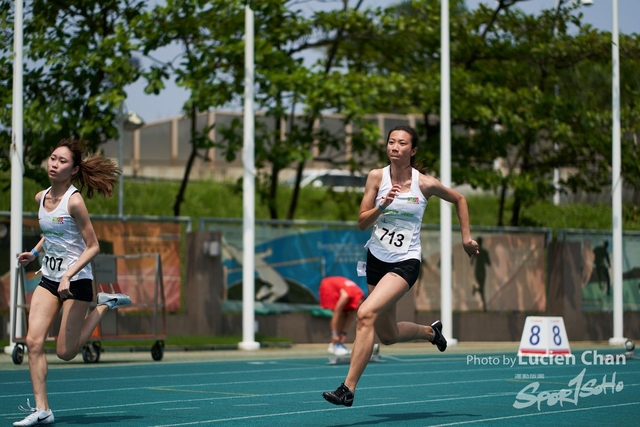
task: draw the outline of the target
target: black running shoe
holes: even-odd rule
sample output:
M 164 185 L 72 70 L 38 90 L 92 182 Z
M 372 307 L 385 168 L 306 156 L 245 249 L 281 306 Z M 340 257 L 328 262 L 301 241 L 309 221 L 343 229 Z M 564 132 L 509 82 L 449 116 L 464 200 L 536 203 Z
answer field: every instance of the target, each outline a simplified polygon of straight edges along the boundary
M 434 337 L 432 341 L 431 341 L 434 346 L 435 344 L 440 352 L 444 352 L 447 347 L 447 342 L 441 331 L 442 331 L 442 324 L 440 320 L 438 320 L 430 324 L 434 332 Z
M 334 391 L 330 392 L 324 392 L 323 396 L 327 401 L 336 405 L 343 405 L 349 407 L 353 405 L 354 396 L 353 392 L 343 383 Z

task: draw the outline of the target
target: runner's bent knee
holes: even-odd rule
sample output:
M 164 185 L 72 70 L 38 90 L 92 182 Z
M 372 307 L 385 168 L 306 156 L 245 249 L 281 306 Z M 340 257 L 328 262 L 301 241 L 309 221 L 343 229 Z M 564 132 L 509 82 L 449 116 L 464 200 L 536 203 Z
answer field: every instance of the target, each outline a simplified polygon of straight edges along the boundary
M 61 350 L 57 350 L 57 357 L 62 360 L 67 361 L 69 361 L 76 357 L 78 353 L 78 351 L 66 349 Z
M 380 335 L 380 333 L 377 333 L 378 337 L 383 345 L 390 345 L 394 344 L 398 342 L 398 337 L 396 334 L 395 336 L 389 335 Z

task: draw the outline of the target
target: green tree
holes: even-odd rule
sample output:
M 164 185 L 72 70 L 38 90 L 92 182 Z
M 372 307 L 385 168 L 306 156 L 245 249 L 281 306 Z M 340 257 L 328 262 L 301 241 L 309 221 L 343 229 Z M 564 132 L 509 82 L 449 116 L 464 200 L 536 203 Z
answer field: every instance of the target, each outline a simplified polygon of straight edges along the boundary
M 379 136 L 374 126 L 363 119 L 372 92 L 377 90 L 378 84 L 371 84 L 371 79 L 376 77 L 351 72 L 338 63 L 337 48 L 347 36 L 346 27 L 359 24 L 363 16 L 358 12 L 361 2 L 350 8 L 345 1 L 341 9 L 325 12 L 315 12 L 306 18 L 295 1 L 266 0 L 252 3 L 255 13 L 256 55 L 256 68 L 255 75 L 257 108 L 266 114 L 256 125 L 255 158 L 257 168 L 269 168 L 260 178 L 259 192 L 269 206 L 271 218 L 278 218 L 277 200 L 279 173 L 287 167 L 296 166 L 297 176 L 285 218 L 294 218 L 299 196 L 299 186 L 305 164 L 314 157 L 311 149 L 315 147 L 318 153 L 315 159 L 321 159 L 345 167 L 357 168 L 358 164 L 353 157 L 349 162 L 331 157 L 331 153 L 344 152 L 349 137 L 351 151 L 356 155 L 369 149 Z M 327 112 L 338 112 L 344 114 L 344 121 L 353 125 L 354 133 L 347 135 L 333 135 L 315 124 Z M 238 122 L 222 147 L 231 159 L 240 152 Z M 237 81 L 242 81 L 245 70 L 238 68 L 235 75 Z M 305 55 L 319 57 L 314 63 L 305 59 Z
M 226 105 L 235 99 L 242 88 L 231 78 L 231 68 L 243 65 L 244 2 L 237 0 L 200 1 L 196 0 L 168 0 L 165 4 L 156 6 L 139 20 L 137 30 L 143 46 L 143 53 L 154 60 L 154 64 L 144 74 L 148 82 L 145 92 L 157 94 L 165 87 L 165 80 L 172 79 L 176 85 L 189 90 L 189 97 L 183 107 L 185 114 L 190 120 L 190 138 L 191 150 L 180 187 L 173 206 L 174 215 L 178 216 L 184 199 L 192 167 L 197 157 L 203 157 L 202 152 L 214 145 L 207 135 L 211 130 L 210 126 L 199 127 L 197 121 L 198 113 L 209 109 Z M 154 51 L 177 43 L 181 48 L 182 54 L 168 61 L 161 61 L 154 58 Z
M 138 78 L 138 72 L 132 58 L 137 45 L 130 25 L 140 14 L 145 2 L 132 0 L 85 1 L 81 2 L 64 0 L 49 1 L 33 0 L 25 4 L 23 29 L 24 139 L 25 175 L 46 183 L 47 175 L 39 166 L 62 138 L 77 137 L 84 140 L 90 150 L 98 150 L 101 143 L 117 137 L 116 117 L 120 103 L 125 99 L 124 87 Z M 0 111 L 0 149 L 3 153 L 0 162 L 2 170 L 10 169 L 9 149 L 11 142 L 11 102 L 13 78 L 13 25 L 14 13 L 12 1 L 0 0 L 0 80 L 2 107 Z
M 503 167 L 495 171 L 500 181 L 501 206 L 498 224 L 502 225 L 506 191 L 511 190 L 513 194 L 511 225 L 529 225 L 521 215 L 521 209 L 537 200 L 548 198 L 556 191 L 551 178 L 555 167 L 571 171 L 569 177 L 560 181 L 560 190 L 566 192 L 601 192 L 610 185 L 611 143 L 611 86 L 610 71 L 603 75 L 601 71 L 611 68 L 610 36 L 582 23 L 575 6 L 542 12 L 539 16 L 526 15 L 517 9 L 505 8 L 487 32 L 486 41 L 477 54 L 472 36 L 458 45 L 454 61 L 464 64 L 469 74 L 461 89 L 465 96 L 456 99 L 466 120 L 465 127 L 473 130 L 468 138 L 464 136 L 457 151 L 459 165 L 468 165 L 491 176 L 487 159 L 481 165 L 468 156 L 487 144 L 502 151 Z M 626 62 L 638 65 L 640 46 L 633 38 L 622 35 L 621 40 Z M 633 96 L 628 96 L 632 91 L 627 90 L 623 97 L 625 130 L 638 129 L 639 121 L 633 122 Z M 626 174 L 637 172 L 638 147 L 623 141 L 623 150 L 628 156 L 623 167 Z M 476 35 L 496 11 L 481 7 L 470 19 Z
M 500 0 L 493 9 L 482 4 L 475 12 L 466 10 L 462 1 L 451 1 L 451 53 L 452 121 L 454 130 L 452 140 L 452 177 L 454 182 L 497 191 L 502 195 L 497 224 L 502 225 L 507 193 L 513 193 L 511 225 L 522 225 L 521 206 L 549 197 L 555 190 L 550 177 L 554 168 L 571 168 L 573 172 L 570 178 L 559 183 L 564 191 L 602 191 L 610 180 L 606 180 L 610 158 L 610 101 L 602 102 L 606 95 L 610 97 L 610 80 L 591 78 L 597 85 L 586 88 L 585 83 L 577 84 L 585 71 L 610 66 L 610 37 L 582 24 L 573 7 L 563 7 L 557 15 L 554 10 L 543 11 L 539 16 L 527 15 L 513 7 L 519 0 Z M 422 133 L 426 138 L 419 154 L 422 160 L 438 169 L 439 147 L 439 125 L 432 119 L 439 114 L 440 2 L 435 0 L 406 1 L 389 9 L 376 11 L 375 25 L 359 33 L 352 34 L 342 56 L 352 68 L 365 69 L 388 76 L 400 73 L 405 77 L 400 97 L 380 100 L 379 111 L 409 113 L 419 112 L 423 115 Z M 629 135 L 638 129 L 637 106 L 633 104 L 638 84 L 632 83 L 623 92 L 623 122 Z M 628 156 L 623 167 L 625 174 L 637 177 L 638 147 L 630 140 L 623 143 L 623 152 Z M 637 38 L 620 36 L 625 60 L 637 69 L 638 47 Z M 494 166 L 496 159 L 504 159 L 501 169 Z M 558 36 L 554 37 L 554 25 L 558 30 Z

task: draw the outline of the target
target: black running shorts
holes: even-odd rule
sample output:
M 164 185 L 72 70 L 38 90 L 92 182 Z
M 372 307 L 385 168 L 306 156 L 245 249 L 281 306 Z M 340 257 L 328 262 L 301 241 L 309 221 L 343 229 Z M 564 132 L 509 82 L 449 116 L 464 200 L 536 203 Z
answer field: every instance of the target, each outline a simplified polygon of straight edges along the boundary
M 92 279 L 82 279 L 70 282 L 70 290 L 72 294 L 68 299 L 72 299 L 89 302 L 93 301 L 93 296 Z M 58 291 L 59 283 L 51 280 L 43 276 L 38 286 L 41 286 L 58 298 L 60 298 Z
M 410 289 L 418 279 L 420 267 L 420 261 L 416 259 L 410 259 L 393 263 L 388 263 L 380 260 L 373 256 L 370 251 L 367 251 L 366 275 L 368 284 L 374 286 L 388 273 L 395 273 L 404 279 L 408 284 Z

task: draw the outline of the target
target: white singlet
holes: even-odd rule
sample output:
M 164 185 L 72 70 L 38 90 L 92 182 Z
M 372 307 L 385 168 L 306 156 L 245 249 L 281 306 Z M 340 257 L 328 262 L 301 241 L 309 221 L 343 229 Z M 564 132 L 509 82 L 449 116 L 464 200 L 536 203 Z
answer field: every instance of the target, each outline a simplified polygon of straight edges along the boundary
M 44 207 L 46 195 L 50 192 L 51 186 L 43 192 L 38 215 L 41 229 L 45 238 L 43 246 L 44 252 L 41 269 L 43 276 L 55 282 L 59 282 L 67 269 L 75 264 L 85 249 L 86 245 L 78 229 L 75 219 L 69 214 L 68 207 L 69 198 L 78 190 L 75 186 L 71 185 L 54 211 L 48 212 Z M 89 264 L 72 277 L 71 281 L 82 279 L 93 279 L 91 265 Z
M 403 261 L 409 259 L 421 259 L 420 230 L 423 215 L 427 205 L 427 201 L 419 187 L 419 171 L 413 168 L 410 190 L 403 193 L 399 193 L 374 224 L 371 237 L 365 245 L 377 259 L 388 263 Z M 390 165 L 382 169 L 382 180 L 376 198 L 376 205 L 379 205 L 384 197 L 392 188 L 390 172 Z

